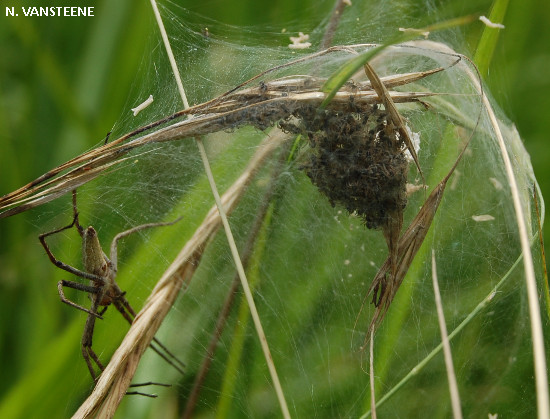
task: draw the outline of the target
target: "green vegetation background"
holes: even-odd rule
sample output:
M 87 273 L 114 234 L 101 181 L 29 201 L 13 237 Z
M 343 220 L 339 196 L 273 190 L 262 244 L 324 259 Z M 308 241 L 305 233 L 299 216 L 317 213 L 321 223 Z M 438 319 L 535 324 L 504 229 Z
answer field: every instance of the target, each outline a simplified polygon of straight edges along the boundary
M 6 17 L 0 9 L 0 194 L 9 192 L 68 159 L 97 144 L 117 119 L 124 108 L 153 25 L 149 2 L 131 0 L 103 1 L 77 2 L 96 7 L 96 18 L 40 18 Z M 18 379 L 34 367 L 33 354 L 50 350 L 46 343 L 67 323 L 70 315 L 57 300 L 54 280 L 50 284 L 52 266 L 46 258 L 37 240 L 40 220 L 34 212 L 0 221 L 0 352 L 2 363 L 0 370 L 0 402 L 11 393 Z M 550 149 L 547 136 L 550 131 L 550 79 L 547 74 L 550 65 L 550 6 L 546 0 L 529 0 L 510 4 L 486 81 L 496 100 L 516 125 L 532 158 L 533 165 L 544 196 L 550 197 Z M 227 24 L 252 26 L 266 24 L 282 26 L 287 19 L 311 21 L 308 12 L 317 2 L 313 0 L 303 2 L 276 0 L 265 2 L 254 0 L 224 1 L 211 0 L 203 2 L 180 2 L 186 8 Z M 439 2 L 448 13 L 446 17 L 472 13 L 489 14 L 491 1 L 457 0 Z M 464 29 L 468 43 L 462 53 L 475 50 L 483 25 L 473 24 Z M 73 375 L 73 364 L 81 361 L 78 354 L 50 353 L 52 363 L 65 362 L 69 373 Z M 52 1 L 48 4 L 14 0 L 1 6 L 74 5 L 75 2 Z M 61 396 L 53 394 L 45 397 L 44 409 L 51 403 L 66 403 Z M 550 238 L 550 225 L 543 228 L 547 243 Z M 25 388 L 32 393 L 33 383 L 28 382 Z M 329 11 L 332 3 L 326 2 L 322 5 Z

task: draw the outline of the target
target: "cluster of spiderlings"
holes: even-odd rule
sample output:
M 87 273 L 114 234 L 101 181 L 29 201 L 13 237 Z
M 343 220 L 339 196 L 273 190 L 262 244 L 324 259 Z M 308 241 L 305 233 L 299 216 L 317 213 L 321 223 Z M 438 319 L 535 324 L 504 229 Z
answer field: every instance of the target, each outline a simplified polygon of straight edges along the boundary
M 402 213 L 407 203 L 406 188 L 408 169 L 408 161 L 405 155 L 405 146 L 396 129 L 385 111 L 373 106 L 366 110 L 354 108 L 344 111 L 320 110 L 311 107 L 298 109 L 294 115 L 301 120 L 299 130 L 309 138 L 310 148 L 308 160 L 303 167 L 307 175 L 323 194 L 327 196 L 333 206 L 337 204 L 344 206 L 350 213 L 355 213 L 363 218 L 368 228 L 375 229 L 383 227 L 392 219 Z M 283 123 L 281 128 L 288 129 L 288 124 Z

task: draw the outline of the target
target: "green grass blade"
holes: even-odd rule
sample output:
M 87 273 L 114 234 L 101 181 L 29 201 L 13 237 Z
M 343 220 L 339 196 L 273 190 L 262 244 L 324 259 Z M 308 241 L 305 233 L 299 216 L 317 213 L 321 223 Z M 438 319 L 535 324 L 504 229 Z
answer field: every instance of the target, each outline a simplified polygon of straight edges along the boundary
M 489 66 L 491 61 L 499 38 L 500 30 L 496 28 L 492 28 L 488 26 L 485 26 L 474 56 L 474 61 L 476 64 L 481 75 L 485 77 L 488 73 Z M 507 10 L 509 0 L 495 0 L 489 16 L 489 20 L 496 23 L 503 21 Z
M 340 88 L 358 71 L 368 62 L 388 47 L 395 44 L 402 43 L 416 39 L 421 33 L 441 30 L 463 25 L 467 24 L 473 21 L 475 16 L 471 15 L 452 19 L 437 23 L 418 30 L 404 32 L 392 38 L 387 42 L 368 51 L 352 59 L 345 64 L 327 80 L 322 89 L 323 92 L 328 93 L 321 105 L 321 109 L 327 106 Z

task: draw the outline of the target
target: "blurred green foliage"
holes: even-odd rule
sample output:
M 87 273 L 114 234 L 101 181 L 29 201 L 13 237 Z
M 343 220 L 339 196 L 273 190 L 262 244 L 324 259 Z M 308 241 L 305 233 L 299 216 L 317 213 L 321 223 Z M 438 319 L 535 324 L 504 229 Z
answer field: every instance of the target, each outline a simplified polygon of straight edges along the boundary
M 96 145 L 106 134 L 128 106 L 128 92 L 141 81 L 135 75 L 155 28 L 148 1 L 102 0 L 85 4 L 96 6 L 95 18 L 50 18 L 0 17 L 0 170 L 0 195 L 14 190 L 55 166 Z M 3 363 L 0 372 L 0 410 L 12 417 L 41 417 L 71 414 L 84 395 L 81 390 L 90 384 L 86 369 L 74 342 L 78 342 L 84 317 L 74 313 L 58 301 L 55 282 L 68 276 L 57 271 L 46 258 L 37 239 L 38 233 L 66 224 L 66 200 L 42 209 L 0 221 L 0 355 Z M 521 2 L 510 2 L 498 43 L 485 80 L 492 94 L 518 129 L 531 156 L 535 172 L 544 196 L 550 196 L 550 149 L 547 138 L 550 127 L 550 81 L 545 72 L 550 62 L 550 6 L 545 0 L 529 0 Z M 316 18 L 331 11 L 332 2 L 274 0 L 270 2 L 209 0 L 202 2 L 182 2 L 183 7 L 224 23 L 239 26 L 260 26 L 268 24 L 277 27 L 288 21 L 304 24 L 304 32 L 313 29 L 318 22 Z M 473 13 L 489 14 L 491 1 L 443 0 L 435 3 L 446 14 L 432 17 L 437 20 Z M 463 52 L 472 56 L 484 27 L 473 24 L 462 29 L 466 42 Z M 65 388 L 67 393 L 47 393 L 49 372 L 61 367 L 66 369 L 65 381 L 54 388 Z M 112 315 L 113 345 L 120 340 L 126 326 Z M 410 7 L 420 17 L 425 11 L 404 1 L 395 1 L 395 9 Z M 61 253 L 75 256 L 78 251 L 78 243 L 73 240 Z M 15 0 L 5 6 L 15 7 L 39 5 Z M 137 298 L 145 298 L 149 289 L 136 289 Z M 54 6 L 75 5 L 70 1 L 56 0 Z M 345 377 L 350 366 L 344 362 L 339 374 Z M 482 379 L 474 371 L 467 379 L 473 381 Z M 544 227 L 544 236 L 550 240 L 550 225 Z M 342 398 L 346 396 L 346 387 L 337 389 Z M 479 375 L 490 374 L 478 365 Z M 293 218 L 298 225 L 301 211 Z M 215 391 L 208 394 L 215 401 Z M 357 289 L 358 304 L 362 296 Z M 529 354 L 530 348 L 520 348 Z

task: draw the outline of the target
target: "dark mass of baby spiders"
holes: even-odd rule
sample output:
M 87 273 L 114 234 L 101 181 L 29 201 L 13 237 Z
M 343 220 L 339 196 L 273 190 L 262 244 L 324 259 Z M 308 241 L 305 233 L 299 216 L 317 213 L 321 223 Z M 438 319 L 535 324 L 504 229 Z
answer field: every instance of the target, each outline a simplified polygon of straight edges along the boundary
M 329 200 L 331 204 L 343 206 L 350 213 L 359 215 L 369 229 L 381 229 L 388 246 L 388 256 L 373 280 L 367 294 L 372 296 L 375 311 L 365 338 L 365 343 L 380 324 L 424 239 L 439 205 L 448 181 L 463 155 L 470 138 L 447 175 L 433 190 L 412 222 L 402 235 L 403 215 L 407 202 L 406 187 L 409 165 L 406 153 L 408 148 L 388 112 L 375 105 L 357 107 L 351 100 L 347 109 L 336 110 L 322 109 L 311 106 L 301 106 L 292 112 L 293 118 L 287 118 L 278 124 L 284 131 L 305 136 L 310 144 L 306 161 L 302 167 L 312 182 Z
M 282 128 L 297 131 L 307 136 L 311 149 L 303 169 L 312 182 L 329 200 L 333 206 L 337 204 L 346 208 L 349 213 L 355 213 L 362 217 L 367 227 L 371 229 L 382 228 L 401 216 L 407 204 L 406 189 L 408 162 L 405 156 L 405 146 L 396 129 L 385 111 L 380 109 L 375 105 L 366 110 L 354 109 L 351 104 L 348 111 L 320 110 L 311 106 L 299 108 L 294 115 L 301 119 L 301 125 L 294 128 L 282 122 Z

